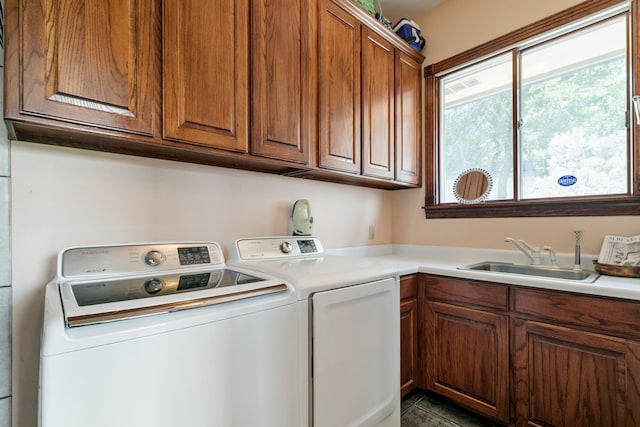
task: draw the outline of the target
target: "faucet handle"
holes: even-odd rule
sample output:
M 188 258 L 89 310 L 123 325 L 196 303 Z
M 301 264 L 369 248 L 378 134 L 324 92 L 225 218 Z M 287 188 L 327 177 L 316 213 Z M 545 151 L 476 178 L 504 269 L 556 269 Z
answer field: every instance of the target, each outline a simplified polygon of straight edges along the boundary
M 519 242 L 525 246 L 530 252 L 532 252 L 537 248 L 539 253 L 539 248 L 537 247 L 535 248 L 533 247 L 525 241 L 521 239 L 519 239 Z
M 523 240 L 519 240 L 520 244 L 521 243 L 529 250 L 532 257 L 532 264 L 535 265 L 541 265 L 540 248 L 537 246 L 532 246 L 525 241 Z
M 550 246 L 544 246 L 543 248 L 544 250 L 549 252 L 549 255 L 551 266 L 557 267 L 558 265 L 555 250 Z

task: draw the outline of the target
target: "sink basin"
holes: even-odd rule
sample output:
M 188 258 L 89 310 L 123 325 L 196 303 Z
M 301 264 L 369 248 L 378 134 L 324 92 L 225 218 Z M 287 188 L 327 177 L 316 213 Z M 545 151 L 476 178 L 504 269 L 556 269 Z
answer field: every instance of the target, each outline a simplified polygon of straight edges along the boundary
M 601 274 L 591 270 L 576 270 L 565 268 L 547 266 L 533 265 L 524 265 L 500 262 L 487 261 L 461 267 L 459 269 L 467 270 L 493 272 L 525 275 L 578 281 L 589 282 L 594 282 Z

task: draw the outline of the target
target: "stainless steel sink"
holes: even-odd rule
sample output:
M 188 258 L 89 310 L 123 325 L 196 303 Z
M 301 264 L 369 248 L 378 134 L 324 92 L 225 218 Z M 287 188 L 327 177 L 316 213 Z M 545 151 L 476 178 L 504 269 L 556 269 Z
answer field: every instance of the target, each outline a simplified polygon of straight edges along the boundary
M 594 282 L 601 274 L 591 270 L 577 270 L 565 268 L 547 266 L 533 265 L 524 265 L 500 262 L 486 261 L 457 268 L 467 270 L 493 272 L 525 275 L 571 280 L 586 282 Z

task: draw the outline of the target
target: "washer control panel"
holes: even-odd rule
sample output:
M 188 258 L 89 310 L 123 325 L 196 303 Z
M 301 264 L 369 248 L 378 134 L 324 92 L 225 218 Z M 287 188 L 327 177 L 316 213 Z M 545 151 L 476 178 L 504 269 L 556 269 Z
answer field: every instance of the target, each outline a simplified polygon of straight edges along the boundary
M 156 243 L 69 248 L 62 251 L 59 260 L 58 271 L 59 275 L 67 278 L 93 276 L 143 273 L 201 267 L 224 266 L 224 258 L 221 248 L 216 242 L 190 242 L 188 243 Z
M 255 238 L 240 239 L 236 241 L 234 246 L 229 257 L 244 260 L 271 259 L 306 256 L 311 256 L 323 254 L 324 250 L 320 241 L 316 237 L 300 236 L 283 236 L 281 237 Z

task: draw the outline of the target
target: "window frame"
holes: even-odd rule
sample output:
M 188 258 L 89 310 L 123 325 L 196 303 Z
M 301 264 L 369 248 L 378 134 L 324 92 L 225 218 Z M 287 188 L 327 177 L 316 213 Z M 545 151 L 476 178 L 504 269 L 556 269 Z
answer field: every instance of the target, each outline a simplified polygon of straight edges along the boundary
M 426 149 L 425 154 L 425 218 L 469 218 L 514 217 L 607 216 L 640 215 L 640 143 L 637 139 L 640 128 L 631 110 L 628 116 L 631 148 L 630 156 L 631 180 L 631 195 L 615 195 L 526 200 L 487 201 L 477 204 L 439 204 L 439 154 L 439 96 L 440 84 L 438 75 L 442 72 L 455 69 L 476 61 L 507 52 L 517 45 L 593 15 L 624 3 L 619 0 L 588 0 L 573 7 L 445 60 L 425 67 L 424 76 Z M 630 7 L 630 47 L 629 51 L 630 77 L 630 96 L 635 93 L 640 84 L 640 76 L 637 72 L 640 68 L 640 22 L 637 1 L 632 1 Z M 514 124 L 517 119 L 517 112 L 514 108 Z M 631 108 L 631 102 L 628 98 L 627 105 Z

